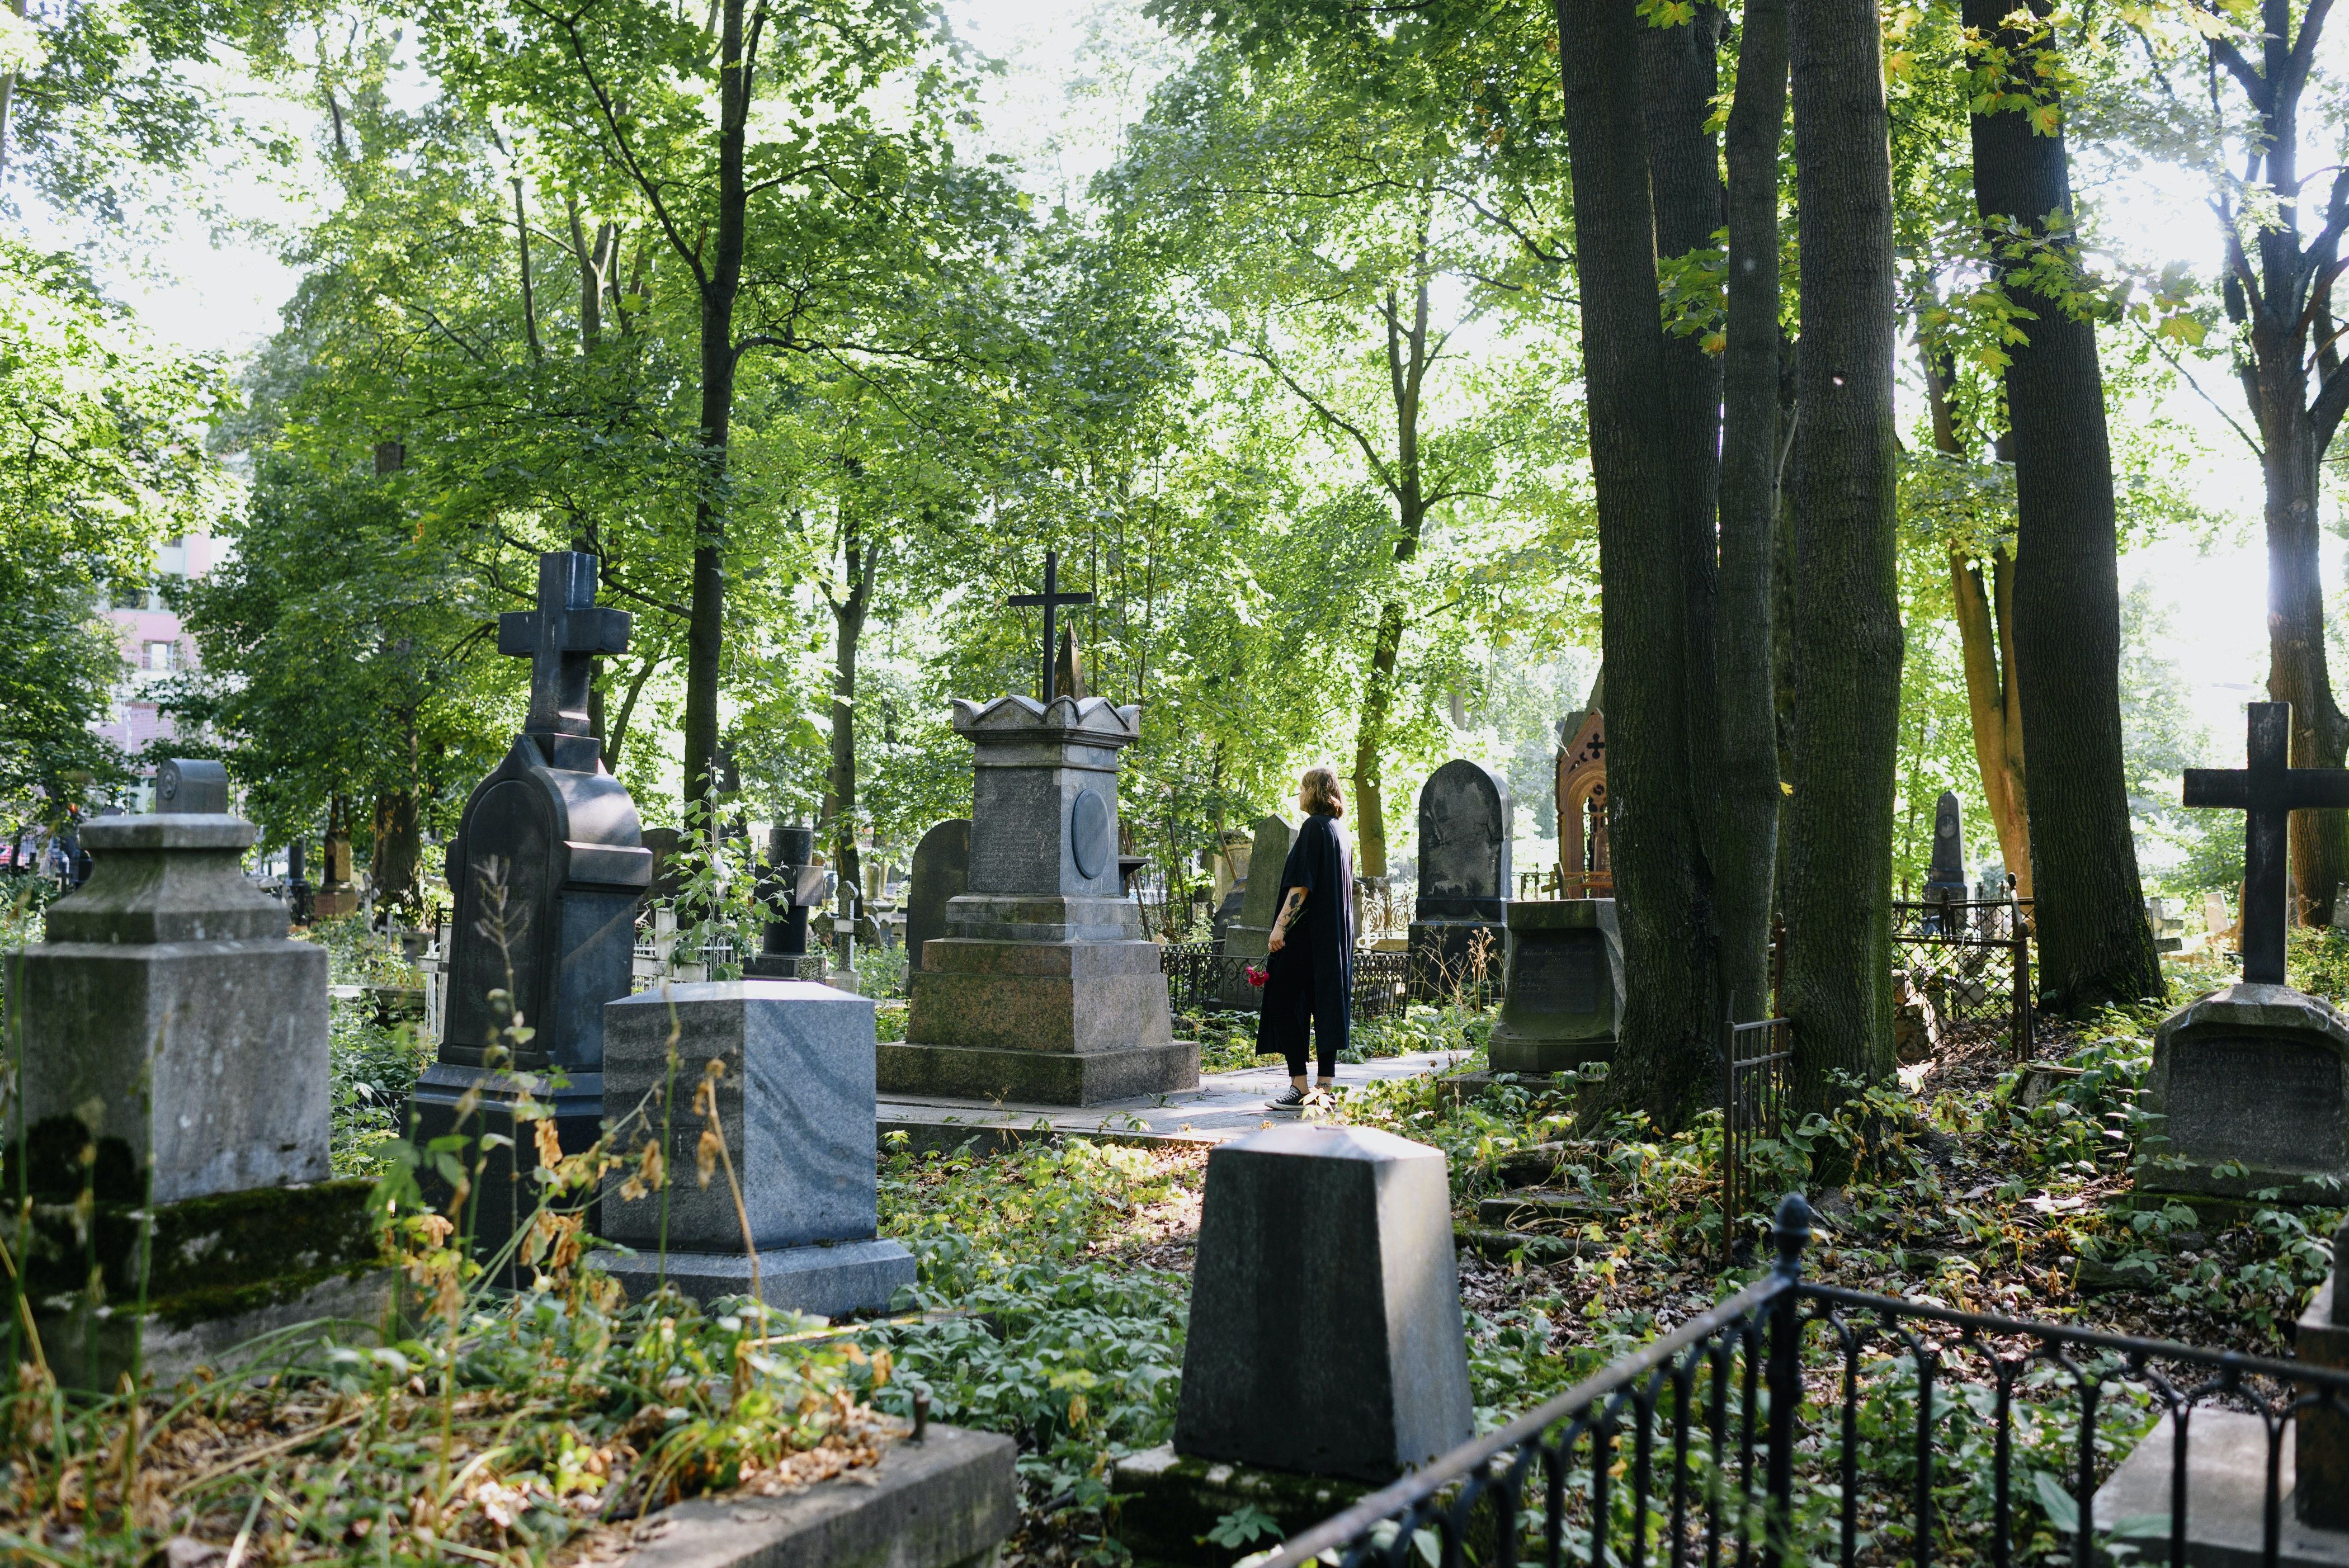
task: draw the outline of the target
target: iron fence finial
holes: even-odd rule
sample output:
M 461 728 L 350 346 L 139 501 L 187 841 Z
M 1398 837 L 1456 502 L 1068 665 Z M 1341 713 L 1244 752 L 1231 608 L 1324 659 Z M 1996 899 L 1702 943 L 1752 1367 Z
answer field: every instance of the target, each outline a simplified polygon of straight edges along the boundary
M 1789 1191 L 1783 1196 L 1775 1212 L 1774 1239 L 1778 1255 L 1777 1272 L 1789 1277 L 1798 1274 L 1801 1255 L 1813 1237 L 1812 1210 L 1800 1191 Z

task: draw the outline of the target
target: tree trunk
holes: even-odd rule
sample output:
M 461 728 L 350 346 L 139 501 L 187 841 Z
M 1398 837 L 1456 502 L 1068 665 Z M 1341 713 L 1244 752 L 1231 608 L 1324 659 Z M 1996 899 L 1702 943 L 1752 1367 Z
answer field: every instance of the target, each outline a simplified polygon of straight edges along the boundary
M 1572 195 L 1578 234 L 1575 254 L 1601 553 L 1603 660 L 1608 680 L 1609 835 L 1628 981 L 1622 1037 L 1609 1081 L 1610 1103 L 1646 1109 L 1661 1126 L 1677 1126 L 1711 1097 L 1720 1046 L 1710 1026 L 1718 1006 L 1716 944 L 1696 883 L 1701 850 L 1686 760 L 1687 580 L 1659 299 L 1647 142 L 1640 101 L 1638 18 L 1632 0 L 1557 0 Z
M 1770 1016 L 1768 952 L 1781 792 L 1773 688 L 1773 564 L 1779 429 L 1779 152 L 1786 103 L 1786 0 L 1748 0 L 1744 15 L 1735 94 L 1728 124 L 1728 284 L 1719 491 L 1719 618 L 1716 624 L 1722 777 L 1716 891 L 1724 993 L 1733 1019 L 1748 1022 Z
M 1892 1075 L 1889 881 L 1902 653 L 1895 548 L 1894 272 L 1887 111 L 1883 94 L 1878 18 L 1873 0 L 1792 0 L 1791 77 L 1797 165 L 1798 253 L 1802 281 L 1799 416 L 1791 480 L 1797 556 L 1794 632 L 1796 723 L 1785 900 L 1786 967 L 1781 1008 L 1794 1020 L 1794 1089 L 1800 1107 L 1822 1109 L 1838 1098 L 1837 1074 L 1866 1084 Z
M 684 727 L 684 801 L 688 809 L 714 796 L 725 601 L 725 542 L 730 409 L 738 360 L 730 331 L 741 279 L 746 211 L 745 150 L 751 83 L 744 60 L 744 0 L 723 0 L 716 231 L 710 266 L 700 289 L 700 438 L 708 457 L 697 495 Z
M 835 865 L 843 884 L 861 889 L 857 832 L 856 695 L 858 650 L 877 570 L 879 550 L 864 548 L 852 516 L 846 532 L 844 553 L 847 582 L 846 595 L 830 600 L 835 621 L 835 651 L 830 759 L 823 806 L 824 820 L 833 826 Z
M 421 826 L 417 797 L 411 789 L 381 791 L 374 802 L 371 876 L 378 907 L 415 908 L 419 903 L 417 872 L 421 852 Z
M 2292 704 L 2291 764 L 2299 768 L 2340 769 L 2349 755 L 2349 722 L 2335 705 L 2330 680 L 2320 567 L 2319 477 L 2322 457 L 2306 416 L 2296 407 L 2301 390 L 2285 376 L 2285 387 L 2271 393 L 2260 376 L 2265 399 L 2279 411 L 2264 443 L 2265 520 L 2270 568 L 2269 616 L 2271 645 L 2268 698 Z M 2334 893 L 2349 874 L 2349 811 L 2302 810 L 2291 813 L 2288 827 L 2289 860 L 2299 903 L 2293 917 L 2309 925 L 2329 925 L 2334 915 Z
M 2016 879 L 2018 897 L 2033 896 L 2019 684 L 2002 671 L 2012 671 L 2012 562 L 2003 551 L 1993 546 L 1992 590 L 1985 592 L 1980 563 L 1960 544 L 1949 550 L 1954 618 L 1958 626 L 1977 768 L 2004 865 Z
M 1403 607 L 1398 601 L 1382 604 L 1375 637 L 1371 665 L 1357 733 L 1357 742 L 1352 771 L 1354 830 L 1359 875 L 1368 878 L 1387 875 L 1387 838 L 1384 820 L 1381 753 L 1403 624 Z
M 2120 638 L 2115 512 L 2104 397 L 2093 324 L 2031 286 L 2029 268 L 2009 263 L 1995 242 L 1992 260 L 2016 300 L 2034 313 L 2004 372 L 2017 484 L 2018 542 L 2014 571 L 2016 677 L 2032 758 L 2025 781 L 2033 861 L 2033 892 L 2041 996 L 2062 1011 L 2162 995 L 2165 984 L 2143 903 L 2127 802 L 2119 703 Z M 2043 232 L 2047 214 L 2072 210 L 2064 136 L 2034 134 L 2030 114 L 2013 110 L 1971 117 L 1975 192 L 1982 220 L 2013 219 Z M 2000 27 L 2005 0 L 1964 0 L 1964 22 L 2008 47 L 2021 88 L 2029 90 L 2044 38 Z

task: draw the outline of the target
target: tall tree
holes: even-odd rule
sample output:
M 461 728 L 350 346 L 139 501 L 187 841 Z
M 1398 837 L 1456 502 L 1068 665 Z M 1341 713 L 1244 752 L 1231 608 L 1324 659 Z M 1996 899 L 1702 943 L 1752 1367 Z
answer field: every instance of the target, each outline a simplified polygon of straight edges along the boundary
M 1716 940 L 1701 880 L 1702 849 L 1687 743 L 1690 568 L 1677 456 L 1661 323 L 1648 140 L 1642 117 L 1636 0 L 1557 0 L 1557 15 L 1577 239 L 1575 255 L 1600 542 L 1603 649 L 1608 686 L 1610 842 L 1630 987 L 1612 1094 L 1669 1123 L 1679 1121 L 1702 1093 L 1716 1050 Z
M 2031 742 L 2026 779 L 2042 994 L 2051 1006 L 2067 1009 L 2162 995 L 2159 962 L 2144 913 L 2127 799 L 2119 702 L 2120 628 L 2112 466 L 2092 309 L 2081 281 L 2060 105 L 2047 83 L 2060 80 L 2046 20 L 2050 0 L 2032 0 L 2028 22 L 2004 0 L 1964 0 L 1973 76 L 1971 129 L 1976 198 L 2000 281 L 2031 316 L 2011 349 L 2004 377 L 2015 469 L 2018 528 L 2014 569 L 2014 644 L 2023 731 Z
M 1791 494 L 1796 552 L 1793 636 L 1795 722 L 1785 899 L 1787 954 L 1783 1008 L 1794 1022 L 1796 1096 L 1813 1108 L 1833 1099 L 1837 1074 L 1869 1082 L 1892 1071 L 1889 888 L 1902 652 L 1895 550 L 1894 266 L 1889 138 L 1878 10 L 1872 0 L 1792 0 L 1790 60 L 1796 161 L 1801 315 Z
M 1781 433 L 1779 156 L 1785 120 L 1788 42 L 1786 0 L 1748 0 L 1743 10 L 1736 85 L 1727 127 L 1727 276 L 1719 500 L 1719 613 L 1716 624 L 1722 779 L 1716 873 L 1724 993 L 1733 1017 L 1746 1021 L 1769 1016 L 1768 948 L 1782 799 L 1773 681 L 1774 562 Z

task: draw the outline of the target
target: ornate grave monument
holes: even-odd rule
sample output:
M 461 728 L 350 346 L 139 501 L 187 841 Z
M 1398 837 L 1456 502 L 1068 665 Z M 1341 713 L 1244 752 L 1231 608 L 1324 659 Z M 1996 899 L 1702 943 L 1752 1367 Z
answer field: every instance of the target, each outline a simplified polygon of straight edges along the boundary
M 1600 684 L 1595 684 L 1588 707 L 1559 721 L 1560 748 L 1556 759 L 1555 798 L 1559 851 L 1558 896 L 1574 899 L 1612 895 L 1613 884 L 1607 823 L 1606 742 L 1604 715 L 1599 707 Z
M 1177 1418 L 1172 1443 L 1120 1463 L 1115 1489 L 1136 1495 L 1121 1511 L 1121 1539 L 1145 1558 L 1185 1560 L 1218 1517 L 1248 1501 L 1293 1532 L 1469 1439 L 1474 1428 L 1445 1160 L 1440 1150 L 1375 1130 L 1292 1124 L 1257 1131 L 1217 1146 L 1209 1155 Z
M 879 1046 L 880 1090 L 1075 1106 L 1196 1086 L 1198 1047 L 1172 1039 L 1169 995 L 1157 945 L 1143 938 L 1139 903 L 1120 894 L 1117 823 L 1118 752 L 1139 738 L 1139 707 L 1057 695 L 1048 672 L 1042 701 L 1011 695 L 983 703 L 955 699 L 952 724 L 976 748 L 968 891 L 947 902 L 945 936 L 926 941 L 915 972 L 905 1040 Z M 1053 608 L 1083 597 L 1057 593 L 1057 556 L 1047 553 L 1046 593 L 1013 600 L 1045 607 L 1049 673 Z
M 587 715 L 592 658 L 626 649 L 630 617 L 595 604 L 596 557 L 560 551 L 541 555 L 537 610 L 501 616 L 500 652 L 532 659 L 531 696 L 525 725 L 504 761 L 474 789 L 447 854 L 447 881 L 456 898 L 445 1030 L 436 1063 L 419 1078 L 409 1108 L 418 1138 L 496 1133 L 513 1141 L 483 1152 L 475 1245 L 492 1253 L 537 1203 L 534 1142 L 527 1128 L 517 1137 L 514 1109 L 525 1095 L 551 1109 L 564 1150 L 582 1150 L 598 1137 L 603 1111 L 603 1006 L 630 992 L 635 916 L 654 868 L 631 798 L 605 767 Z M 479 1109 L 459 1128 L 460 1099 L 477 1093 Z M 535 1034 L 520 1044 L 508 1033 L 517 1015 Z
M 1502 977 L 1507 934 L 1507 901 L 1511 887 L 1512 804 L 1507 786 L 1487 768 L 1467 759 L 1454 759 L 1439 768 L 1423 785 L 1419 799 L 1419 887 L 1410 934 L 1410 995 L 1415 999 L 1436 1000 L 1473 983 L 1481 953 L 1485 981 L 1496 984 Z
M 912 860 L 910 890 L 906 897 L 905 940 L 909 972 L 920 969 L 923 949 L 928 941 L 946 934 L 947 905 L 968 890 L 970 861 L 970 820 L 954 818 L 932 826 L 917 844 Z
M 2140 1191 L 2208 1199 L 2241 1199 L 2266 1188 L 2281 1189 L 2283 1202 L 2337 1203 L 2349 1185 L 2349 1021 L 2325 1003 L 2286 985 L 2286 831 L 2290 810 L 2349 806 L 2349 771 L 2289 768 L 2290 705 L 2249 704 L 2249 765 L 2244 770 L 2188 769 L 2184 777 L 2184 804 L 2243 810 L 2247 814 L 2246 864 L 2241 925 L 2243 980 L 2191 1002 L 2159 1026 L 2147 1087 L 2147 1108 L 2165 1118 L 2162 1140 L 2141 1162 L 2137 1178 Z
M 623 1153 L 668 1130 L 667 1196 L 626 1196 L 637 1166 L 630 1162 L 605 1176 L 600 1234 L 634 1253 L 595 1253 L 593 1261 L 640 1296 L 664 1279 L 702 1303 L 754 1291 L 771 1305 L 828 1316 L 887 1307 L 896 1288 L 915 1282 L 915 1260 L 899 1242 L 878 1240 L 874 1151 L 874 1001 L 806 981 L 745 980 L 667 984 L 606 1005 L 605 1078 L 616 1120 L 626 1108 L 647 1106 L 643 1121 L 616 1130 Z M 715 1130 L 726 1145 L 725 1171 L 704 1186 L 693 1179 L 703 1133 Z M 715 1062 L 716 1128 L 702 1112 L 696 1094 Z M 668 1068 L 673 1031 L 679 1067 L 673 1079 Z
M 241 861 L 258 830 L 225 810 L 226 782 L 216 763 L 167 763 L 158 814 L 94 820 L 82 831 L 95 861 L 89 882 L 47 911 L 47 940 L 7 958 L 10 1037 L 22 1051 L 22 1140 L 7 1150 L 9 1191 L 21 1176 L 33 1202 L 22 1268 L 50 1366 L 67 1381 L 108 1391 L 136 1359 L 166 1382 L 262 1333 L 326 1316 L 376 1324 L 390 1303 L 390 1275 L 379 1268 L 366 1180 L 334 1180 L 329 1156 L 328 1010 L 325 949 L 288 938 L 288 911 L 245 878 Z
M 1511 902 L 1507 906 L 1508 944 L 1502 1006 L 1489 1044 L 1489 1068 L 1495 1073 L 1550 1074 L 1612 1058 L 1624 1006 L 1623 958 L 1614 898 Z
M 821 979 L 821 954 L 811 954 L 808 945 L 809 912 L 821 899 L 821 872 L 812 878 L 812 829 L 805 825 L 775 824 L 770 828 L 767 859 L 759 880 L 757 896 L 774 916 L 763 925 L 761 952 L 745 959 L 745 977 L 777 979 Z

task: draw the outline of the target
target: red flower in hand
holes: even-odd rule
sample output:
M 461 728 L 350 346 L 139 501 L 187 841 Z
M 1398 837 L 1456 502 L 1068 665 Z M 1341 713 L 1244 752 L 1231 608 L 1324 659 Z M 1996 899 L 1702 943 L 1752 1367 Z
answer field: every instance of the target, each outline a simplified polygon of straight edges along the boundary
M 1246 967 L 1246 975 L 1252 987 L 1263 987 L 1268 981 L 1268 971 L 1251 965 Z

